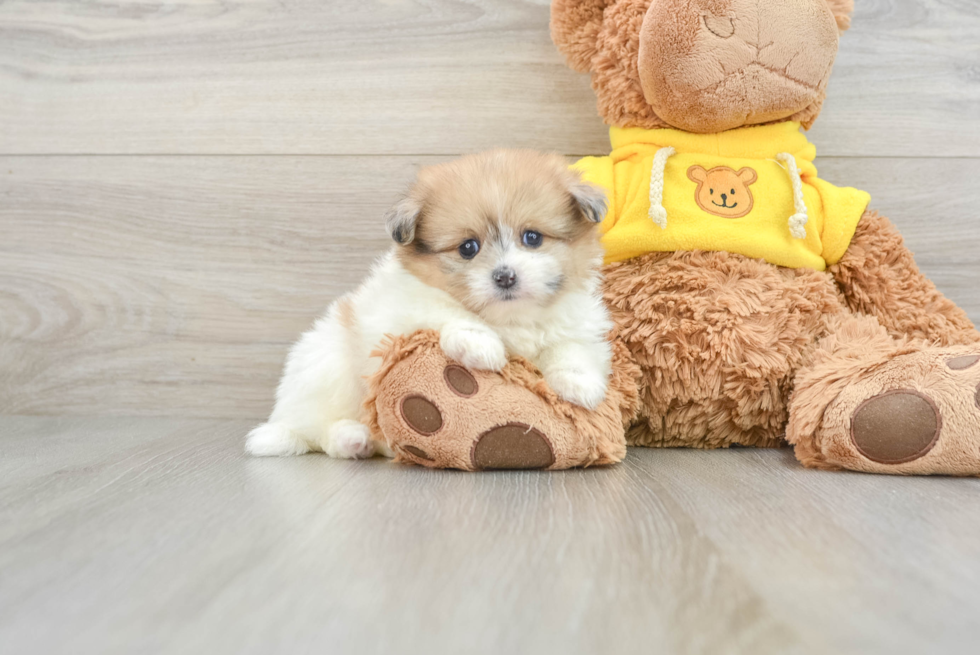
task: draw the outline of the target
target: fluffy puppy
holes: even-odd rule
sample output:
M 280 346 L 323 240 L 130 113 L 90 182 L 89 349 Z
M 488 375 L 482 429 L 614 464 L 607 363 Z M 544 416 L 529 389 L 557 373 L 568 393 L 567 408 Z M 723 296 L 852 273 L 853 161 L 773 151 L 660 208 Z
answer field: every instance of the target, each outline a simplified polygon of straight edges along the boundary
M 501 370 L 509 354 L 523 356 L 536 364 L 553 390 L 568 401 L 593 409 L 604 399 L 609 376 L 611 353 L 606 337 L 611 325 L 601 298 L 599 268 L 603 257 L 595 224 L 603 219 L 606 203 L 603 191 L 582 182 L 561 157 L 528 151 L 497 150 L 422 169 L 414 186 L 386 215 L 386 227 L 397 245 L 377 262 L 369 278 L 357 290 L 337 300 L 290 351 L 270 420 L 249 433 L 246 449 L 254 455 L 296 455 L 319 449 L 333 457 L 356 458 L 373 456 L 376 448 L 367 427 L 359 421 L 366 392 L 365 380 L 380 363 L 369 355 L 386 334 L 405 334 L 424 328 L 439 330 L 443 352 L 470 369 Z

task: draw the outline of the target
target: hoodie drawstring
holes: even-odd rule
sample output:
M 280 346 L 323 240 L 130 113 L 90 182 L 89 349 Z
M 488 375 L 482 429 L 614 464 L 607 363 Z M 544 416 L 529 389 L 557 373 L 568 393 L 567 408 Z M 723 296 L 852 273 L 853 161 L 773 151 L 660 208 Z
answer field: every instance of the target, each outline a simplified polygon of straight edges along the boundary
M 804 200 L 801 176 L 795 158 L 792 154 L 784 152 L 777 155 L 777 160 L 785 165 L 791 180 L 793 192 L 795 212 L 788 220 L 791 235 L 798 239 L 805 239 L 807 235 L 805 227 L 808 221 L 808 211 Z
M 665 147 L 659 149 L 654 156 L 651 169 L 651 176 L 649 194 L 650 205 L 648 215 L 662 230 L 667 228 L 667 213 L 663 205 L 664 181 L 666 164 L 669 157 L 677 151 L 672 147 Z

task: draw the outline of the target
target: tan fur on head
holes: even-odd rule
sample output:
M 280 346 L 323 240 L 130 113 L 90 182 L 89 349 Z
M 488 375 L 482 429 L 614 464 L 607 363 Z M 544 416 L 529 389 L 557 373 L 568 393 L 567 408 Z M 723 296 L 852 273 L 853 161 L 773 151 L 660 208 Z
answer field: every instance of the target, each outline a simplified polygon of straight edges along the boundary
M 401 244 L 397 256 L 407 270 L 426 283 L 446 291 L 472 311 L 520 311 L 523 303 L 539 306 L 551 304 L 564 290 L 581 290 L 588 281 L 594 281 L 602 254 L 595 225 L 605 214 L 605 196 L 601 190 L 582 182 L 562 157 L 530 151 L 495 150 L 423 169 L 410 193 L 389 212 L 386 221 L 394 240 Z M 502 290 L 493 277 L 509 270 L 515 277 L 514 287 Z M 479 246 L 475 256 L 468 260 L 460 251 L 461 245 L 472 240 Z M 541 235 L 540 246 L 525 244 L 524 235 L 529 232 Z

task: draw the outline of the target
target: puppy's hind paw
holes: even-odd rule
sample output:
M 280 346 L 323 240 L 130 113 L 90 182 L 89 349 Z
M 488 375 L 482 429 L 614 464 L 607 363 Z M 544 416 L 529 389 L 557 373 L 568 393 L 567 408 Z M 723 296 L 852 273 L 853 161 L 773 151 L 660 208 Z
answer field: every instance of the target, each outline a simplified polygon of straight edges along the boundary
M 604 376 L 575 369 L 558 369 L 550 371 L 546 371 L 544 376 L 547 383 L 562 399 L 590 410 L 594 410 L 602 403 L 606 395 L 608 382 Z
M 369 428 L 360 422 L 352 420 L 343 420 L 335 423 L 330 426 L 327 433 L 327 439 L 323 449 L 325 453 L 331 457 L 346 459 L 364 459 L 372 457 L 375 453 L 375 446 L 372 440 Z
M 309 445 L 301 438 L 290 431 L 286 425 L 279 423 L 267 423 L 253 429 L 246 438 L 246 452 L 255 456 L 289 456 L 305 454 L 310 450 Z

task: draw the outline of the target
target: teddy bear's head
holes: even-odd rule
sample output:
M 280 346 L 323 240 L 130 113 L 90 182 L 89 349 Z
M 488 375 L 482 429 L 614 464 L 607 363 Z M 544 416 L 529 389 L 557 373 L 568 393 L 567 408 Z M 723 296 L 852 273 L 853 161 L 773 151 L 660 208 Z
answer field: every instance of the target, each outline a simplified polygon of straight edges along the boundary
M 552 4 L 552 38 L 575 70 L 591 73 L 601 114 L 607 123 L 623 127 L 671 127 L 698 133 L 717 132 L 738 127 L 794 119 L 808 128 L 818 116 L 837 49 L 839 34 L 849 26 L 853 0 L 554 0 Z

